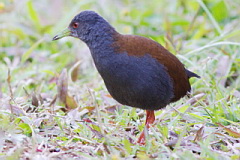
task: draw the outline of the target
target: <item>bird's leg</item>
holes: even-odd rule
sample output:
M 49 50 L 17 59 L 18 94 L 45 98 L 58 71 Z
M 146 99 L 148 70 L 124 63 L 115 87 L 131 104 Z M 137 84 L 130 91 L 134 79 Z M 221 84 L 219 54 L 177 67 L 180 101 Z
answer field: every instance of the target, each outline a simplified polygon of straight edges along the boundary
M 155 120 L 155 118 L 154 111 L 146 110 L 147 115 L 146 116 L 145 128 L 144 127 L 144 129 L 140 135 L 140 136 L 137 142 L 138 143 L 142 145 L 146 144 L 145 143 L 145 129 L 146 127 L 147 131 L 150 127 L 150 124 L 153 124 Z
M 147 127 L 148 129 L 150 127 L 149 124 L 153 124 L 155 120 L 155 116 L 154 111 L 146 110 L 147 115 L 145 124 Z

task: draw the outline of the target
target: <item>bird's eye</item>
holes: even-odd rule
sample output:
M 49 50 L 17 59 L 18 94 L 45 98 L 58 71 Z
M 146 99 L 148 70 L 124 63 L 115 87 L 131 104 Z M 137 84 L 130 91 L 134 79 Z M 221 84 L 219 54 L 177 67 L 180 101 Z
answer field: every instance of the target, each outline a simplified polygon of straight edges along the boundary
M 75 21 L 72 25 L 73 28 L 78 28 L 79 24 L 76 22 Z

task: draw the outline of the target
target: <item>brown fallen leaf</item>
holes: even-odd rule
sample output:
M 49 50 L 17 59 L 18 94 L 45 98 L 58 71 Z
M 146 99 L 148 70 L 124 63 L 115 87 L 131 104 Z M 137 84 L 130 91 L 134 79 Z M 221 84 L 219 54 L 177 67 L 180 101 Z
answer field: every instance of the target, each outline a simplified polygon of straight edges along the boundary
M 57 99 L 57 94 L 56 94 L 48 106 L 50 107 L 50 106 L 54 105 Z
M 240 133 L 235 131 L 231 129 L 226 127 L 219 123 L 215 123 L 224 129 L 229 135 L 235 138 L 240 138 Z
M 79 67 L 81 63 L 81 61 L 77 61 L 70 70 L 69 72 L 71 73 L 71 80 L 74 82 L 77 80 L 79 71 Z
M 38 95 L 39 97 L 40 104 L 43 104 L 44 102 L 43 98 L 42 98 L 41 94 Z
M 74 109 L 78 107 L 78 105 L 75 99 L 67 94 L 66 97 L 66 103 L 65 104 L 67 109 L 69 110 Z
M 68 79 L 67 70 L 65 69 L 64 68 L 60 75 L 57 82 L 58 93 L 58 97 L 61 103 L 62 102 L 65 106 L 68 111 L 69 110 L 77 108 L 78 105 L 74 98 L 68 94 Z
M 10 93 L 10 97 L 13 98 L 13 93 L 11 85 L 11 73 L 9 67 L 8 69 L 8 73 L 7 82 L 9 89 Z
M 32 105 L 36 107 L 40 106 L 39 105 L 38 99 L 36 95 L 36 93 L 32 93 Z
M 87 106 L 82 108 L 78 111 L 88 110 L 88 112 L 91 112 L 97 108 L 93 106 Z
M 202 140 L 204 133 L 204 126 L 202 126 L 197 132 L 195 137 L 194 140 L 195 142 L 198 141 Z
M 66 99 L 68 92 L 67 94 L 68 90 L 68 81 L 67 72 L 66 68 L 64 68 L 59 77 L 57 82 L 58 94 L 59 99 L 62 103 L 66 104 Z

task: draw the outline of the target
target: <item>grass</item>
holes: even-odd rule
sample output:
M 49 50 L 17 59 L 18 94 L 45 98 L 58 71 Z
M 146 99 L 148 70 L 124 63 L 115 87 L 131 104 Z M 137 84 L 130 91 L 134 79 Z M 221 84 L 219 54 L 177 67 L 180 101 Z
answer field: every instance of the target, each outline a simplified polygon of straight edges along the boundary
M 0 4 L 0 40 L 0 125 L 0 159 L 114 159 L 208 159 L 240 159 L 240 149 L 240 42 L 240 13 L 239 9 L 240 3 L 236 0 L 201 0 L 191 1 L 175 0 L 170 2 L 166 0 L 138 1 L 122 0 L 124 1 L 96 0 L 68 1 L 64 0 L 58 1 L 43 0 L 39 1 L 24 0 L 20 1 L 12 1 L 3 0 Z M 145 114 L 143 110 L 128 107 L 117 103 L 109 96 L 101 78 L 94 67 L 87 47 L 81 41 L 71 38 L 66 38 L 57 42 L 52 42 L 51 38 L 59 31 L 65 28 L 76 13 L 87 9 L 95 10 L 108 20 L 120 33 L 141 35 L 159 42 L 179 58 L 188 69 L 200 75 L 202 79 L 191 79 L 193 91 L 190 98 L 186 97 L 175 103 L 171 104 L 164 109 L 156 112 L 156 123 L 150 129 L 146 146 L 141 146 L 135 143 L 139 134 L 144 128 Z

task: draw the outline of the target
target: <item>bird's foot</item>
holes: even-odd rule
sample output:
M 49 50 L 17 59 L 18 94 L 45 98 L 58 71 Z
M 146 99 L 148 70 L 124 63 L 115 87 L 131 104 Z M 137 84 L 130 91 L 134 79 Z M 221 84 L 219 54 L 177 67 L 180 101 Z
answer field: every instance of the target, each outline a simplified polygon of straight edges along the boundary
M 142 133 L 141 133 L 139 138 L 138 139 L 137 143 L 141 145 L 145 145 L 146 141 L 145 138 L 145 134 L 143 130 Z
M 140 135 L 140 137 L 138 139 L 137 143 L 141 145 L 145 145 L 146 141 L 145 138 L 145 134 L 148 134 L 148 129 L 150 128 L 150 124 L 151 125 L 154 123 L 155 119 L 154 111 L 147 110 L 146 113 L 147 113 L 146 118 L 145 127 L 144 129 Z

